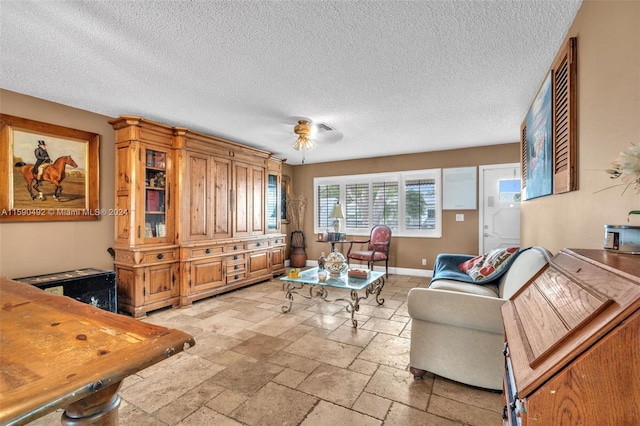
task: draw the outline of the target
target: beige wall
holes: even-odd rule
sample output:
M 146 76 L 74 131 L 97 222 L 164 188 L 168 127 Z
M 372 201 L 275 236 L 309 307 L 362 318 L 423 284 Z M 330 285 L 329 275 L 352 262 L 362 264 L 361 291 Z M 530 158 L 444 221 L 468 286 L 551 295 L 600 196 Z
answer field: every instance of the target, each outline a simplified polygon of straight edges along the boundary
M 327 163 L 300 165 L 293 168 L 293 193 L 298 194 L 304 193 L 308 198 L 303 228 L 307 245 L 306 251 L 308 260 L 316 260 L 322 252 L 326 252 L 331 248 L 325 243 L 316 243 L 313 222 L 313 178 L 318 177 L 439 168 L 461 167 L 519 162 L 519 142 L 502 145 L 395 156 Z M 439 252 L 477 254 L 479 245 L 478 236 L 478 210 L 443 210 L 442 238 L 415 238 L 403 237 L 393 238 L 390 257 L 390 267 L 428 270 L 433 268 L 433 262 Z M 456 213 L 464 213 L 465 221 L 456 223 L 455 218 Z M 427 266 L 421 266 L 422 258 L 427 258 Z
M 521 211 L 522 245 L 543 245 L 554 253 L 565 247 L 584 248 L 603 248 L 604 224 L 623 224 L 640 225 L 640 217 L 632 217 L 631 222 L 627 222 L 627 211 L 640 208 L 640 196 L 629 190 L 621 196 L 622 187 L 597 192 L 619 182 L 611 180 L 604 171 L 623 149 L 629 147 L 631 143 L 640 144 L 640 2 L 610 1 L 585 1 L 581 7 L 567 37 L 577 37 L 578 77 L 578 191 L 545 197 L 523 202 Z
M 86 267 L 113 269 L 113 262 L 106 249 L 114 244 L 114 220 L 109 217 L 102 217 L 97 221 L 51 222 L 29 223 L 20 222 L 0 223 L 0 274 L 11 278 L 57 272 Z M 7 114 L 100 134 L 100 155 L 99 174 L 100 184 L 99 199 L 101 208 L 114 208 L 114 132 L 111 126 L 107 123 L 108 117 L 0 89 L 0 112 Z

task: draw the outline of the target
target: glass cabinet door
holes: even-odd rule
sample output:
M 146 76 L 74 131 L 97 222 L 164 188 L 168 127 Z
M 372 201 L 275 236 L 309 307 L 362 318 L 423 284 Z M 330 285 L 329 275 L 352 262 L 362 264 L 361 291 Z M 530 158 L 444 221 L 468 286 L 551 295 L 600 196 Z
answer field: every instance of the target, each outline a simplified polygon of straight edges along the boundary
M 167 234 L 167 224 L 166 203 L 168 199 L 167 194 L 167 152 L 151 149 L 145 149 L 145 191 L 144 239 L 157 238 L 166 238 Z
M 267 227 L 267 231 L 270 232 L 278 231 L 280 222 L 279 193 L 278 175 L 270 173 L 267 176 L 266 213 Z

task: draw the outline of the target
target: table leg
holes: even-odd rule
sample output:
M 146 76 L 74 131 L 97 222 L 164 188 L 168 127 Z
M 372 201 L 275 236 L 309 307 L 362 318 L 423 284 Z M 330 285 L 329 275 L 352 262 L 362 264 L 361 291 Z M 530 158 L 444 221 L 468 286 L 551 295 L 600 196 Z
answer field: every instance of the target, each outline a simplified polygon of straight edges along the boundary
M 87 425 L 114 426 L 118 426 L 118 408 L 120 404 L 120 398 L 117 392 L 122 384 L 122 380 L 96 392 L 67 406 L 61 418 L 61 425 L 66 426 Z

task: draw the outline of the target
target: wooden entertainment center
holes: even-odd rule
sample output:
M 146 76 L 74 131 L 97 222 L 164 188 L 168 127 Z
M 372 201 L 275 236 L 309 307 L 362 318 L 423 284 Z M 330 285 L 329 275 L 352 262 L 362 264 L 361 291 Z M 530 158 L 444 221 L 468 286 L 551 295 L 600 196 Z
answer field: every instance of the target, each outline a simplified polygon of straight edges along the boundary
M 507 342 L 505 346 L 506 366 L 504 385 L 505 405 L 503 415 L 505 425 L 625 425 L 640 424 L 640 256 L 610 252 L 602 250 L 564 249 L 555 256 L 547 267 L 501 307 Z
M 119 309 L 140 318 L 149 311 L 168 306 L 187 306 L 196 300 L 267 279 L 284 272 L 286 237 L 281 233 L 280 204 L 280 184 L 283 159 L 274 158 L 271 153 L 182 128 L 169 126 L 133 116 L 122 116 L 109 122 L 116 131 L 115 204 L 118 214 L 115 218 L 115 265 Z

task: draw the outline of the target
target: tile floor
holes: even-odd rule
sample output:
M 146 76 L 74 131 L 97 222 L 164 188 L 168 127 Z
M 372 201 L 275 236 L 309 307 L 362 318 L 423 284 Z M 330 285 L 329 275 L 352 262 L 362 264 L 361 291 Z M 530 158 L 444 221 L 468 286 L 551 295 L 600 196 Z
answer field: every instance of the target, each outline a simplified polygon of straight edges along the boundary
M 428 285 L 429 278 L 390 275 L 381 294 L 385 305 L 380 306 L 371 298 L 365 301 L 357 315 L 358 329 L 354 329 L 342 302 L 328 303 L 317 299 L 307 300 L 296 294 L 291 312 L 283 315 L 281 308 L 285 301 L 281 282 L 276 279 L 200 301 L 185 309 L 166 309 L 150 313 L 144 321 L 185 331 L 196 337 L 196 346 L 126 379 L 121 390 L 120 425 L 332 425 L 501 425 L 501 397 L 500 393 L 473 388 L 429 374 L 421 381 L 414 380 L 408 370 L 411 321 L 407 311 L 406 298 L 409 288 Z M 32 422 L 30 426 L 59 425 L 61 410 Z M 330 298 L 337 297 L 338 291 L 329 289 Z

